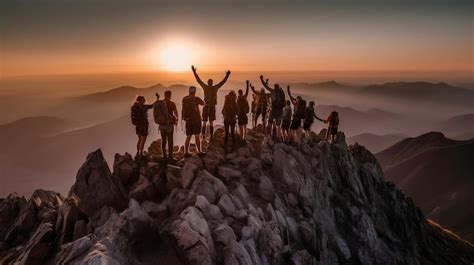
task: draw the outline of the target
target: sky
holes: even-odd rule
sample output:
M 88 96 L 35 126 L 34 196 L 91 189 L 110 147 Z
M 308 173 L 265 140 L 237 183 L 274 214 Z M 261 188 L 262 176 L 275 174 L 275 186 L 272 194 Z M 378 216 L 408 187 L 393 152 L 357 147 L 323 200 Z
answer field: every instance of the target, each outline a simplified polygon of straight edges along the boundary
M 59 1 L 20 1 L 2 0 L 0 4 L 0 73 L 2 77 L 29 75 L 138 72 L 162 71 L 177 72 L 189 69 L 189 64 L 195 64 L 201 71 L 219 71 L 227 69 L 238 71 L 270 70 L 275 71 L 410 71 L 473 72 L 474 66 L 473 1 L 452 0 L 448 1 L 405 0 L 397 1 L 232 1 L 228 0 L 216 1 L 88 1 L 63 0 Z

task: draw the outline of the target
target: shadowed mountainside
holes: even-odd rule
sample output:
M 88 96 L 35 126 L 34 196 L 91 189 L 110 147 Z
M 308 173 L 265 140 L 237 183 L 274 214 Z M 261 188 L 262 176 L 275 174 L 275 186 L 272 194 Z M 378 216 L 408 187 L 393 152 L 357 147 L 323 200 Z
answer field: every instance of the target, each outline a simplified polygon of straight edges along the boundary
M 364 133 L 362 134 L 356 135 L 348 138 L 347 140 L 348 144 L 353 144 L 357 143 L 364 146 L 373 153 L 376 153 L 385 149 L 397 142 L 407 137 L 400 134 L 393 134 L 379 135 L 368 133 Z
M 474 188 L 474 180 L 473 176 L 474 168 L 472 161 L 474 154 L 474 141 L 456 141 L 446 138 L 442 133 L 432 132 L 413 138 L 408 138 L 401 141 L 381 152 L 376 154 L 377 158 L 384 170 L 386 177 L 393 182 L 408 195 L 412 197 L 428 218 L 432 219 L 473 242 L 474 242 L 474 226 L 472 222 L 474 218 L 474 211 L 472 207 L 474 200 L 472 192 Z

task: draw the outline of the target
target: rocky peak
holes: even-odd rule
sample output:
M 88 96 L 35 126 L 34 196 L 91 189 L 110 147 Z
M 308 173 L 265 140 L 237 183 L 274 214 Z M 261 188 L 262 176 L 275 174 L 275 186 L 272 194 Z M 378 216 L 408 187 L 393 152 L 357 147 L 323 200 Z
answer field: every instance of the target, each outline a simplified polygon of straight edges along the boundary
M 342 132 L 335 144 L 322 143 L 318 135 L 312 134 L 311 141 L 297 146 L 275 143 L 257 131 L 250 130 L 247 143 L 237 146 L 232 153 L 224 154 L 222 144 L 222 130 L 217 130 L 205 156 L 195 156 L 182 160 L 176 165 L 166 165 L 151 157 L 135 160 L 129 155 L 116 155 L 112 174 L 99 149 L 90 154 L 78 173 L 69 198 L 53 207 L 57 218 L 42 222 L 34 219 L 23 241 L 9 241 L 3 245 L 2 262 L 39 261 L 60 264 L 155 264 L 157 260 L 165 264 L 470 264 L 474 261 L 474 247 L 425 219 L 413 201 L 384 179 L 383 173 L 374 156 L 361 145 L 347 146 Z M 0 201 L 0 209 L 19 220 L 28 203 L 13 197 Z

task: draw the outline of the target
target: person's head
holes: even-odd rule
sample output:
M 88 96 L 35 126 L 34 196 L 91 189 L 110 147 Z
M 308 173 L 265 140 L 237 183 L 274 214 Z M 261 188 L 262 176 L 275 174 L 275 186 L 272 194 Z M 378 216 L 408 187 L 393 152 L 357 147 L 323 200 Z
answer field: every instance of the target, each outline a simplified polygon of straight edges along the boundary
M 238 95 L 241 96 L 243 95 L 243 90 L 241 89 L 238 90 Z
M 292 105 L 291 104 L 290 100 L 286 100 L 286 105 L 288 106 Z
M 296 97 L 297 101 L 301 101 L 302 99 L 302 97 L 300 96 L 298 96 Z
M 228 96 L 232 99 L 235 99 L 236 95 L 235 91 L 233 90 L 231 90 L 228 95 L 230 95 Z
M 166 90 L 168 91 L 165 91 L 164 95 L 166 100 L 170 100 L 171 98 L 172 92 L 170 90 Z
M 274 84 L 274 89 L 279 89 L 280 88 L 279 84 Z
M 137 99 L 136 97 L 135 103 L 137 103 L 143 105 L 145 102 L 146 101 L 144 96 L 137 96 Z
M 332 111 L 331 114 L 332 117 L 338 117 L 338 112 L 336 111 Z
M 194 96 L 196 92 L 196 87 L 194 86 L 190 86 L 189 89 L 189 95 L 193 95 Z
M 263 88 L 261 88 L 260 91 L 261 94 L 264 94 L 265 93 L 265 89 Z
M 315 104 L 315 102 L 314 101 L 310 101 L 309 104 L 312 108 Z
M 211 86 L 213 85 L 213 79 L 208 79 L 208 85 Z

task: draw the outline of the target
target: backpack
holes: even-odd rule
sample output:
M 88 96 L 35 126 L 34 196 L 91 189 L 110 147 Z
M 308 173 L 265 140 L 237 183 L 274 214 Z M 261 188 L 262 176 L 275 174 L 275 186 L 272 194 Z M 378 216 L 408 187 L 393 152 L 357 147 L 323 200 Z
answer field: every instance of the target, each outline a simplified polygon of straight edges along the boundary
M 191 97 L 187 96 L 188 97 L 183 98 L 182 105 L 182 119 L 186 121 L 189 120 L 194 120 L 199 114 L 199 112 L 196 112 L 197 106 L 196 107 L 196 102 Z
M 334 111 L 331 114 L 330 125 L 334 127 L 337 127 L 339 125 L 339 121 L 338 112 Z
M 271 94 L 272 106 L 279 108 L 281 108 L 285 106 L 285 95 L 283 89 L 282 89 L 279 87 L 273 90 Z
M 239 112 L 241 114 L 245 114 L 249 113 L 250 109 L 249 103 L 245 97 L 242 96 L 238 98 L 238 102 Z
M 137 126 L 139 124 L 140 120 L 140 107 L 136 105 L 133 105 L 131 108 L 131 120 L 133 125 Z
M 169 123 L 169 119 L 168 108 L 166 102 L 163 100 L 159 100 L 153 104 L 153 114 L 155 123 L 162 125 L 170 124 Z
M 301 99 L 297 103 L 295 113 L 296 117 L 300 119 L 304 119 L 305 117 L 306 105 L 306 101 Z

